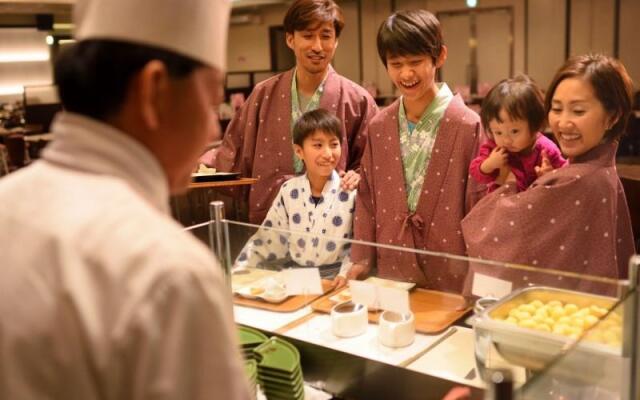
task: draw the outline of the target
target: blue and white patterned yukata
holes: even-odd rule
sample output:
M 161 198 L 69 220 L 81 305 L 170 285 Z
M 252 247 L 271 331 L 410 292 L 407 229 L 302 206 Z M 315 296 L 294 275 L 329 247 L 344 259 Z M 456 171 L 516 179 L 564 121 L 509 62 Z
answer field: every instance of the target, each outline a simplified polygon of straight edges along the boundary
M 327 278 L 333 277 L 338 273 L 345 276 L 351 265 L 349 243 L 344 243 L 343 239 L 352 237 L 352 227 L 356 190 L 349 192 L 343 191 L 340 187 L 341 179 L 335 170 L 327 181 L 317 204 L 312 197 L 310 184 L 306 174 L 292 178 L 283 184 L 270 209 L 260 230 L 250 238 L 236 261 L 235 267 L 261 267 L 265 265 L 319 267 L 321 276 Z M 290 231 L 290 234 L 267 229 L 272 227 Z M 305 232 L 299 236 L 294 232 Z

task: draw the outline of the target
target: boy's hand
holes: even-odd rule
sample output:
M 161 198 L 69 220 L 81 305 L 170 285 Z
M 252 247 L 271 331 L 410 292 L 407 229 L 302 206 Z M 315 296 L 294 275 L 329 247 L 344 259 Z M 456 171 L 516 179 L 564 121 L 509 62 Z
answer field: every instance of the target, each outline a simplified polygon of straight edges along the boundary
M 349 192 L 357 188 L 360 181 L 360 175 L 351 169 L 350 171 L 345 172 L 340 170 L 339 174 L 342 179 L 341 182 L 341 188 L 344 190 Z
M 548 152 L 547 154 L 546 150 L 542 150 L 541 154 L 542 158 L 540 166 L 535 166 L 535 171 L 537 175 L 538 178 L 548 173 L 554 169 L 548 157 Z
M 490 174 L 497 169 L 507 164 L 508 154 L 504 148 L 500 147 L 495 147 L 485 161 L 483 161 L 480 166 L 480 170 L 485 174 Z

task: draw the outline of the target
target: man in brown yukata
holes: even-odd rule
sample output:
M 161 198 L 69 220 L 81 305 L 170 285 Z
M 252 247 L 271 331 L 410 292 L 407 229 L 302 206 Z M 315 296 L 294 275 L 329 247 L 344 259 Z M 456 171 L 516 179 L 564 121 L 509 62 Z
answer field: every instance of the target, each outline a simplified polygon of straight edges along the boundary
M 342 155 L 337 167 L 340 172 L 348 171 L 343 178 L 343 188 L 349 190 L 357 187 L 359 180 L 359 167 L 366 140 L 365 127 L 377 111 L 374 99 L 361 87 L 336 73 L 330 65 L 336 50 L 339 36 L 344 25 L 341 9 L 331 0 L 297 0 L 290 7 L 284 19 L 287 45 L 295 52 L 296 67 L 258 84 L 229 125 L 222 146 L 203 155 L 201 161 L 221 171 L 237 171 L 243 175 L 258 178 L 258 182 L 249 189 L 230 189 L 235 196 L 248 197 L 250 222 L 258 224 L 262 222 L 281 184 L 294 175 L 302 172 L 303 165 L 295 160 L 292 148 L 291 130 L 294 123 L 304 112 L 323 107 L 338 116 L 342 123 Z
M 438 20 L 429 12 L 422 10 L 398 12 L 392 15 L 382 24 L 378 33 L 378 51 L 391 79 L 403 96 L 379 113 L 369 124 L 366 149 L 362 159 L 362 179 L 358 188 L 354 225 L 354 238 L 382 244 L 461 255 L 465 255 L 465 247 L 461 231 L 460 222 L 481 192 L 468 177 L 468 168 L 478 149 L 480 126 L 479 116 L 467 107 L 459 96 L 454 96 L 446 84 L 435 82 L 436 71 L 444 64 L 447 54 Z M 413 282 L 420 286 L 438 290 L 461 292 L 468 264 L 443 257 L 422 256 L 409 252 L 353 244 L 351 256 L 354 264 L 348 275 L 348 279 L 360 278 L 377 268 L 377 275 L 384 278 Z

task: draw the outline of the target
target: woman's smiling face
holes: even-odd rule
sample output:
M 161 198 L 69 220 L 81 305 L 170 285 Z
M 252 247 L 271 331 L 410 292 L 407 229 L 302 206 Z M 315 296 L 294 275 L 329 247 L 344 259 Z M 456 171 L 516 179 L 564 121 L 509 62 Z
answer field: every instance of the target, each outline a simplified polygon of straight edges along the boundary
M 551 108 L 548 115 L 549 124 L 560 145 L 562 152 L 568 157 L 572 158 L 584 154 L 598 145 L 614 121 L 612 117 L 608 114 L 596 96 L 591 84 L 581 78 L 566 78 L 558 84 L 552 98 Z

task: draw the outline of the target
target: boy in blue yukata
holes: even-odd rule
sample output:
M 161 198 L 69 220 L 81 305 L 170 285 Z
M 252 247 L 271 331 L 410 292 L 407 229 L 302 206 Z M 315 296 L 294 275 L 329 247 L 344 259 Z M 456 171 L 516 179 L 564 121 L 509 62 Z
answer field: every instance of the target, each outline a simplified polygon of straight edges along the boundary
M 241 252 L 236 262 L 236 268 L 249 267 L 257 267 L 276 264 L 283 267 L 319 267 L 322 278 L 333 278 L 337 275 L 345 277 L 351 265 L 349 245 L 340 240 L 352 237 L 352 223 L 356 191 L 347 192 L 342 190 L 340 184 L 341 179 L 335 169 L 341 156 L 342 140 L 340 119 L 324 109 L 318 109 L 304 113 L 294 126 L 293 133 L 294 153 L 304 163 L 305 173 L 285 182 L 274 200 L 262 225 L 267 228 L 275 228 L 293 232 L 287 233 L 262 228 L 247 243 Z M 305 233 L 296 235 L 295 231 Z

